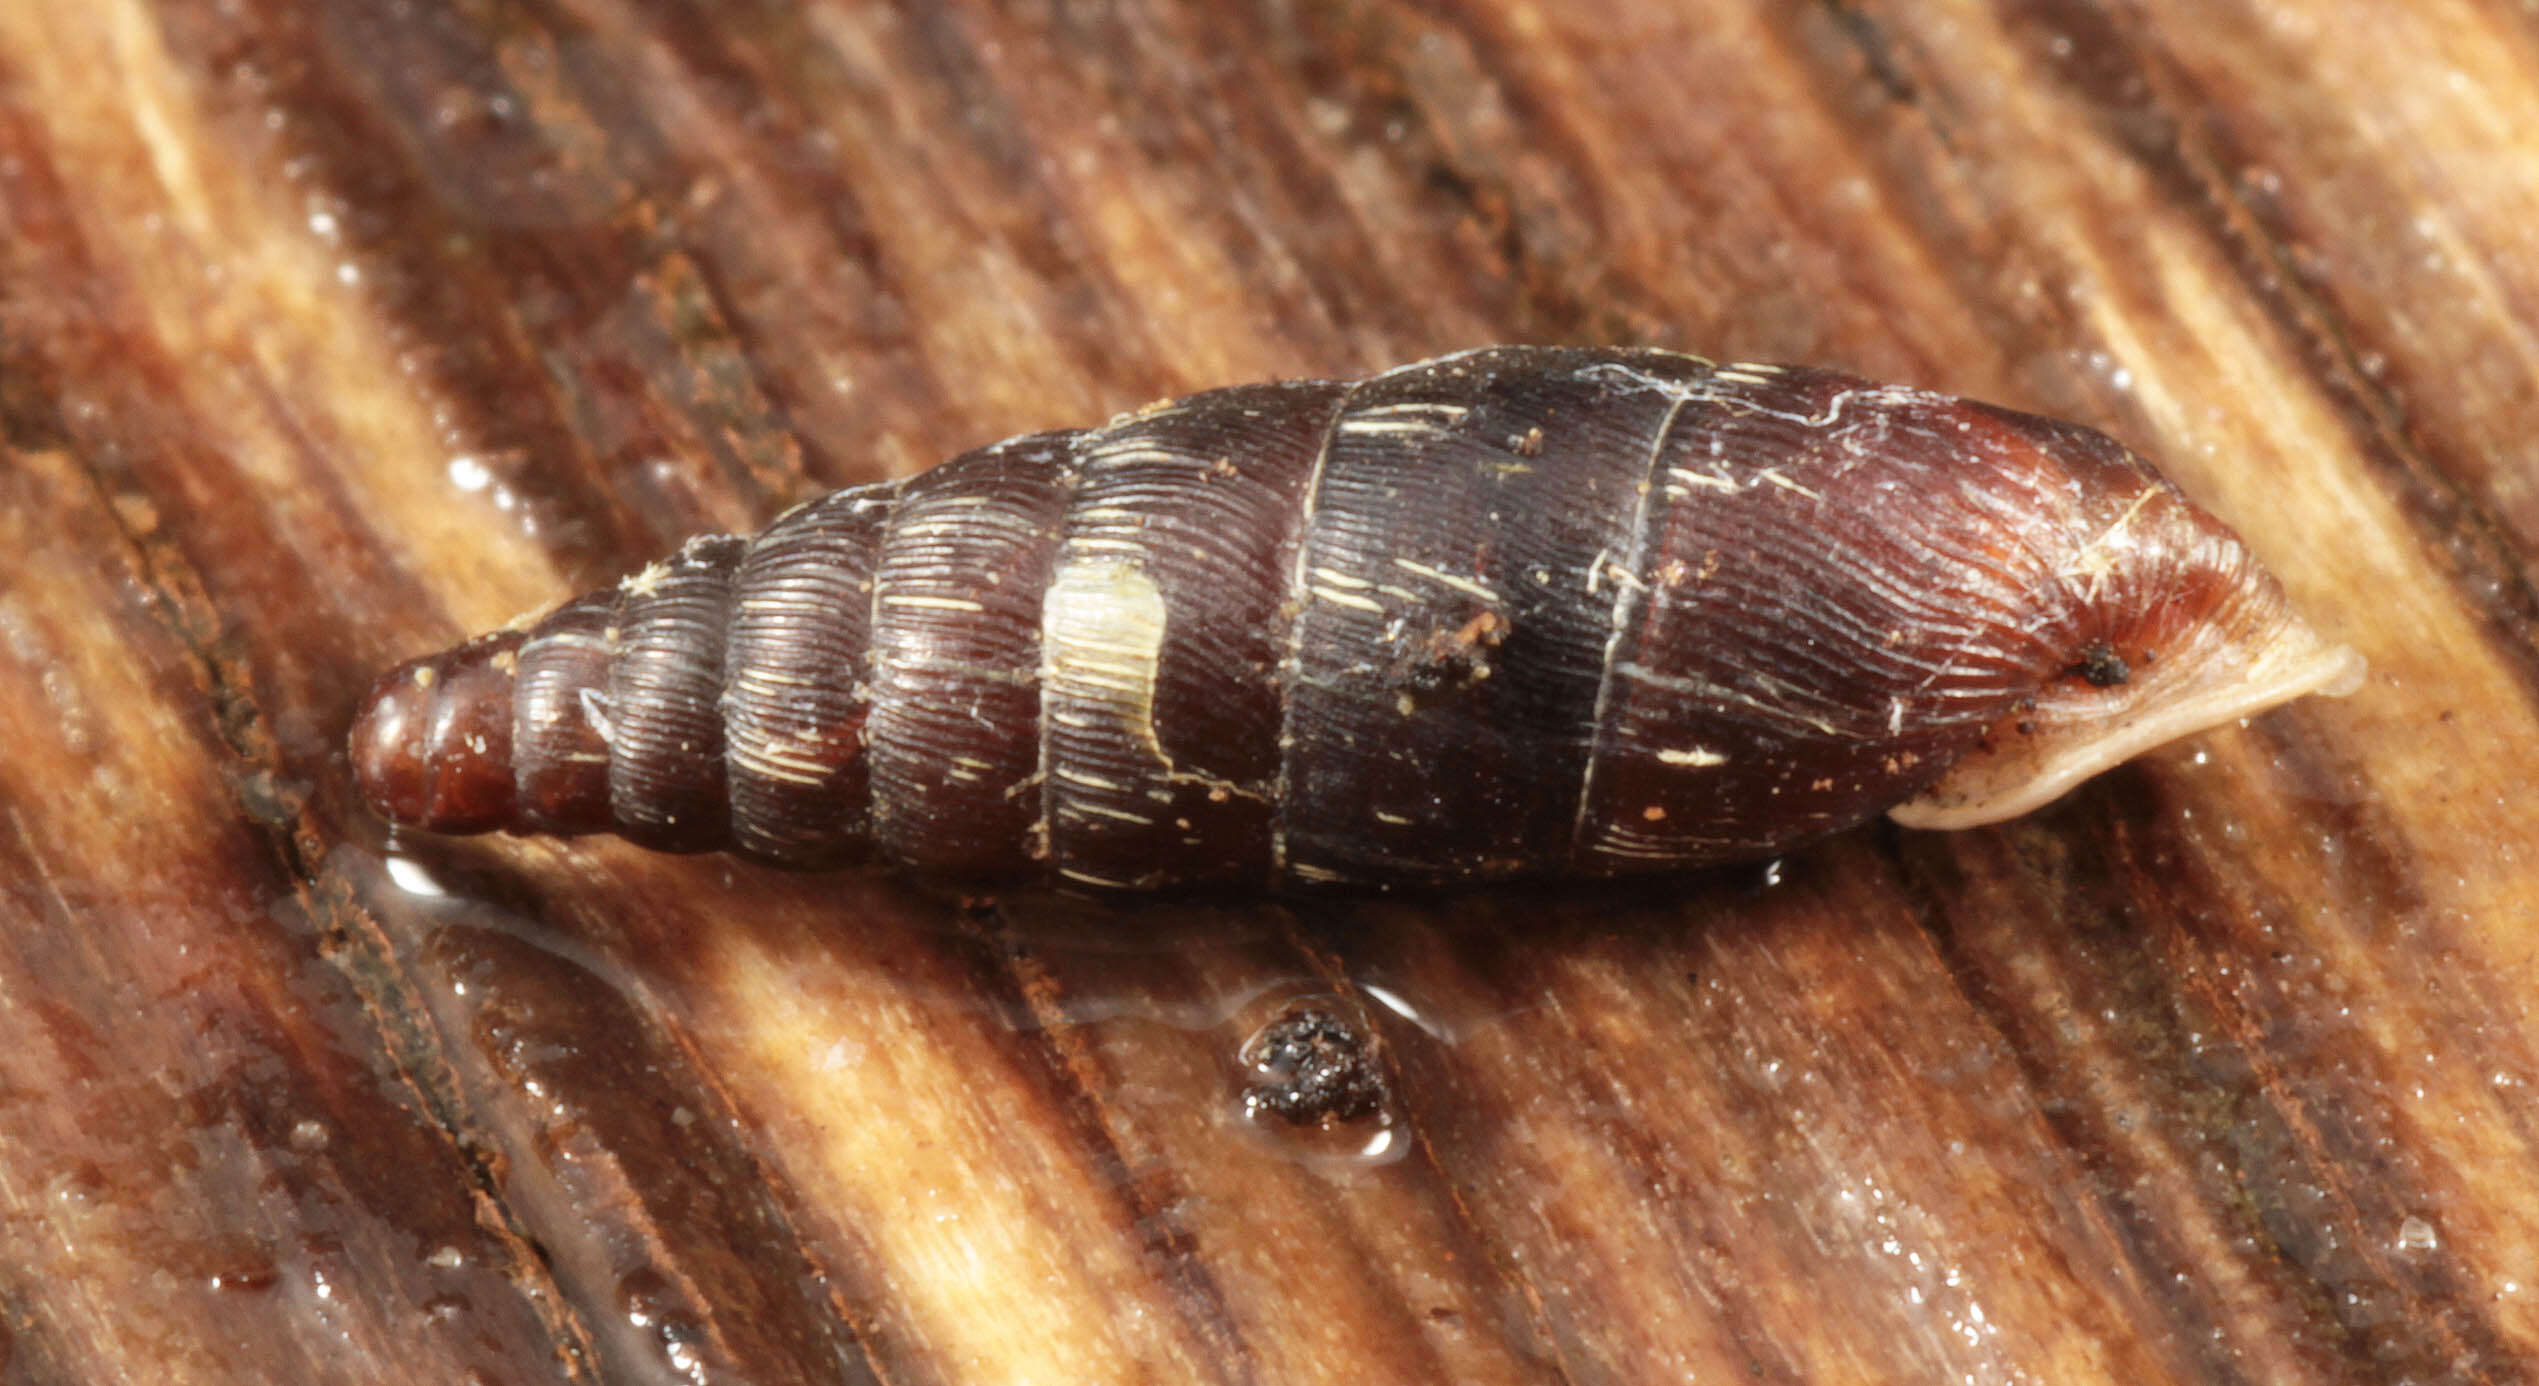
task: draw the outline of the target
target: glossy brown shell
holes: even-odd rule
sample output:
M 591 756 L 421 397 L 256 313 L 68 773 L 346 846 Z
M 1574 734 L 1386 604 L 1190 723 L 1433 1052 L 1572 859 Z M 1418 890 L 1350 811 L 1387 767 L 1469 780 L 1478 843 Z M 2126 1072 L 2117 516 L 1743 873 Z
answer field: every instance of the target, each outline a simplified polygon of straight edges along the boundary
M 1002 441 L 904 481 L 843 491 L 794 510 L 753 539 L 705 538 L 615 588 L 389 675 L 353 735 L 354 762 L 372 802 L 394 821 L 445 831 L 615 832 L 666 851 L 730 849 L 791 866 L 825 866 L 872 856 L 935 874 L 994 879 L 1042 873 L 1098 887 L 1432 884 L 1673 869 L 1774 853 L 1881 813 L 1947 827 L 2012 813 L 2143 745 L 2352 677 L 2351 656 L 2316 641 L 2234 536 L 2108 437 L 2079 427 L 1818 369 L 1718 364 L 1661 351 L 1503 348 L 1467 352 L 1353 382 L 1297 382 L 1218 389 L 1086 429 Z

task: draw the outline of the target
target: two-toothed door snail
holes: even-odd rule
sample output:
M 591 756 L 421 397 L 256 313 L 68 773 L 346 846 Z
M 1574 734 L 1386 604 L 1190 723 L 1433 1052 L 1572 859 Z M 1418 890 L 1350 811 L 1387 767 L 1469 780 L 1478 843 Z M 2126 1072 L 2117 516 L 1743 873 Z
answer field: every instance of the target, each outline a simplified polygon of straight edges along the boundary
M 369 801 L 395 823 L 448 832 L 613 832 L 666 851 L 725 849 L 795 867 L 874 859 L 965 878 L 1043 875 L 1092 886 L 1414 884 L 1657 871 L 1773 854 L 1885 812 L 1908 826 L 1961 827 L 2017 815 L 2144 748 L 2361 677 L 2358 657 L 2313 635 L 2236 536 L 2117 443 L 2090 429 L 1818 369 L 1718 364 L 1657 350 L 1478 349 L 1355 381 L 1221 388 L 1083 429 L 998 442 L 903 481 L 848 489 L 794 509 L 754 538 L 704 537 L 620 585 L 387 675 L 352 733 L 352 759 Z

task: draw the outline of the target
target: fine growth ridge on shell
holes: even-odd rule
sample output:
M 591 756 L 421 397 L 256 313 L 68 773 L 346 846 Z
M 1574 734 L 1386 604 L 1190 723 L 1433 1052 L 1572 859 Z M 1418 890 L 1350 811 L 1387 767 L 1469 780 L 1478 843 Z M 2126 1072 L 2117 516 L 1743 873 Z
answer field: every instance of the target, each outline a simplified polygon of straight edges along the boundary
M 796 868 L 878 861 L 961 879 L 1047 878 L 1098 888 L 1434 885 L 1677 869 L 1776 853 L 1884 813 L 1911 827 L 1960 828 L 2019 815 L 2139 751 L 2316 692 L 2350 692 L 2362 661 L 2309 630 L 2237 536 L 2111 438 L 2079 426 L 1813 368 L 1717 364 L 1657 350 L 1491 347 L 1363 379 L 1235 386 L 1157 405 L 1095 427 L 1004 440 L 902 481 L 848 489 L 795 508 L 755 537 L 702 537 L 623 584 L 390 673 L 352 731 L 352 759 L 368 800 L 392 822 L 441 832 L 614 832 L 664 851 L 728 850 Z

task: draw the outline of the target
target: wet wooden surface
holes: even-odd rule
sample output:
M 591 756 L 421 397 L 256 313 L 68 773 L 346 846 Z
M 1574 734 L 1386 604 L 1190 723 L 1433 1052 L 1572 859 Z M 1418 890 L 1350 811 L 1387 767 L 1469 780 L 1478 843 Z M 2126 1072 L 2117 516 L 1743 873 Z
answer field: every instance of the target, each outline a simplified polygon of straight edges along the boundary
M 869 4 L 779 0 L 104 0 L 0 7 L 0 1381 L 2517 1382 L 2539 1376 L 2539 957 L 2531 554 L 2539 542 L 2539 22 L 2507 0 L 1722 3 Z M 388 844 L 349 800 L 338 740 L 362 686 L 384 664 L 614 577 L 694 530 L 750 526 L 819 488 L 908 470 L 985 440 L 1237 379 L 1345 373 L 1493 340 L 1629 342 L 1832 365 L 2083 419 L 2129 439 L 2247 533 L 2318 623 L 2372 658 L 2369 687 L 2171 747 L 2016 825 L 1945 837 L 1872 829 L 1780 865 L 1648 889 L 1107 910 L 1063 900 L 950 901 L 884 877 L 800 878 L 595 844 Z M 1322 1132 L 1246 1116 L 1245 1038 L 1301 1004 L 1362 1028 L 1388 1082 L 1377 1112 Z

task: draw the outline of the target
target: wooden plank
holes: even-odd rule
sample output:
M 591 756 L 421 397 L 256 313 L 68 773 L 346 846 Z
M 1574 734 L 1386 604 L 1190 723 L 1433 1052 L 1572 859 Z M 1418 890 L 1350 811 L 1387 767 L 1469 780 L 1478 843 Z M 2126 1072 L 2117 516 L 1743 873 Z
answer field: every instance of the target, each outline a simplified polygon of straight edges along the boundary
M 1566 1381 L 2508 1382 L 2539 1375 L 2532 924 L 2539 854 L 2521 790 L 2539 768 L 2531 456 L 2538 33 L 2500 0 L 2362 7 L 2057 0 L 1199 5 L 506 0 L 397 7 L 352 0 L 0 5 L 0 911 L 0 1377 L 11 1380 Z M 1345 374 L 1490 340 L 1629 342 L 1840 366 L 2106 426 L 2243 529 L 2317 623 L 2373 660 L 2368 687 L 2157 752 L 2019 824 L 1947 837 L 1875 828 L 1778 865 L 1632 889 L 1109 907 L 1032 896 L 967 902 L 881 876 L 799 877 L 594 843 L 389 843 L 348 794 L 339 736 L 378 668 L 625 573 L 694 531 L 748 528 L 819 488 L 906 472 L 974 444 L 1236 379 Z M 1245 1113 L 1247 1039 L 1299 1006 L 1346 1021 L 1384 1080 L 1373 1113 L 1317 1131 Z
M 334 905 L 252 820 L 279 799 L 225 742 L 200 679 L 203 663 L 176 635 L 127 528 L 67 454 L 10 449 L 0 475 L 0 541 L 17 560 L 0 596 L 11 657 L 1 665 L 0 873 L 0 1219 L 9 1350 L 24 1342 L 32 1379 L 353 1380 L 393 1362 L 444 1380 L 492 1370 L 527 1380 L 587 1380 L 581 1335 L 517 1224 L 486 1196 L 485 1171 L 458 1148 L 404 1071 L 355 979 L 332 963 L 325 925 Z

